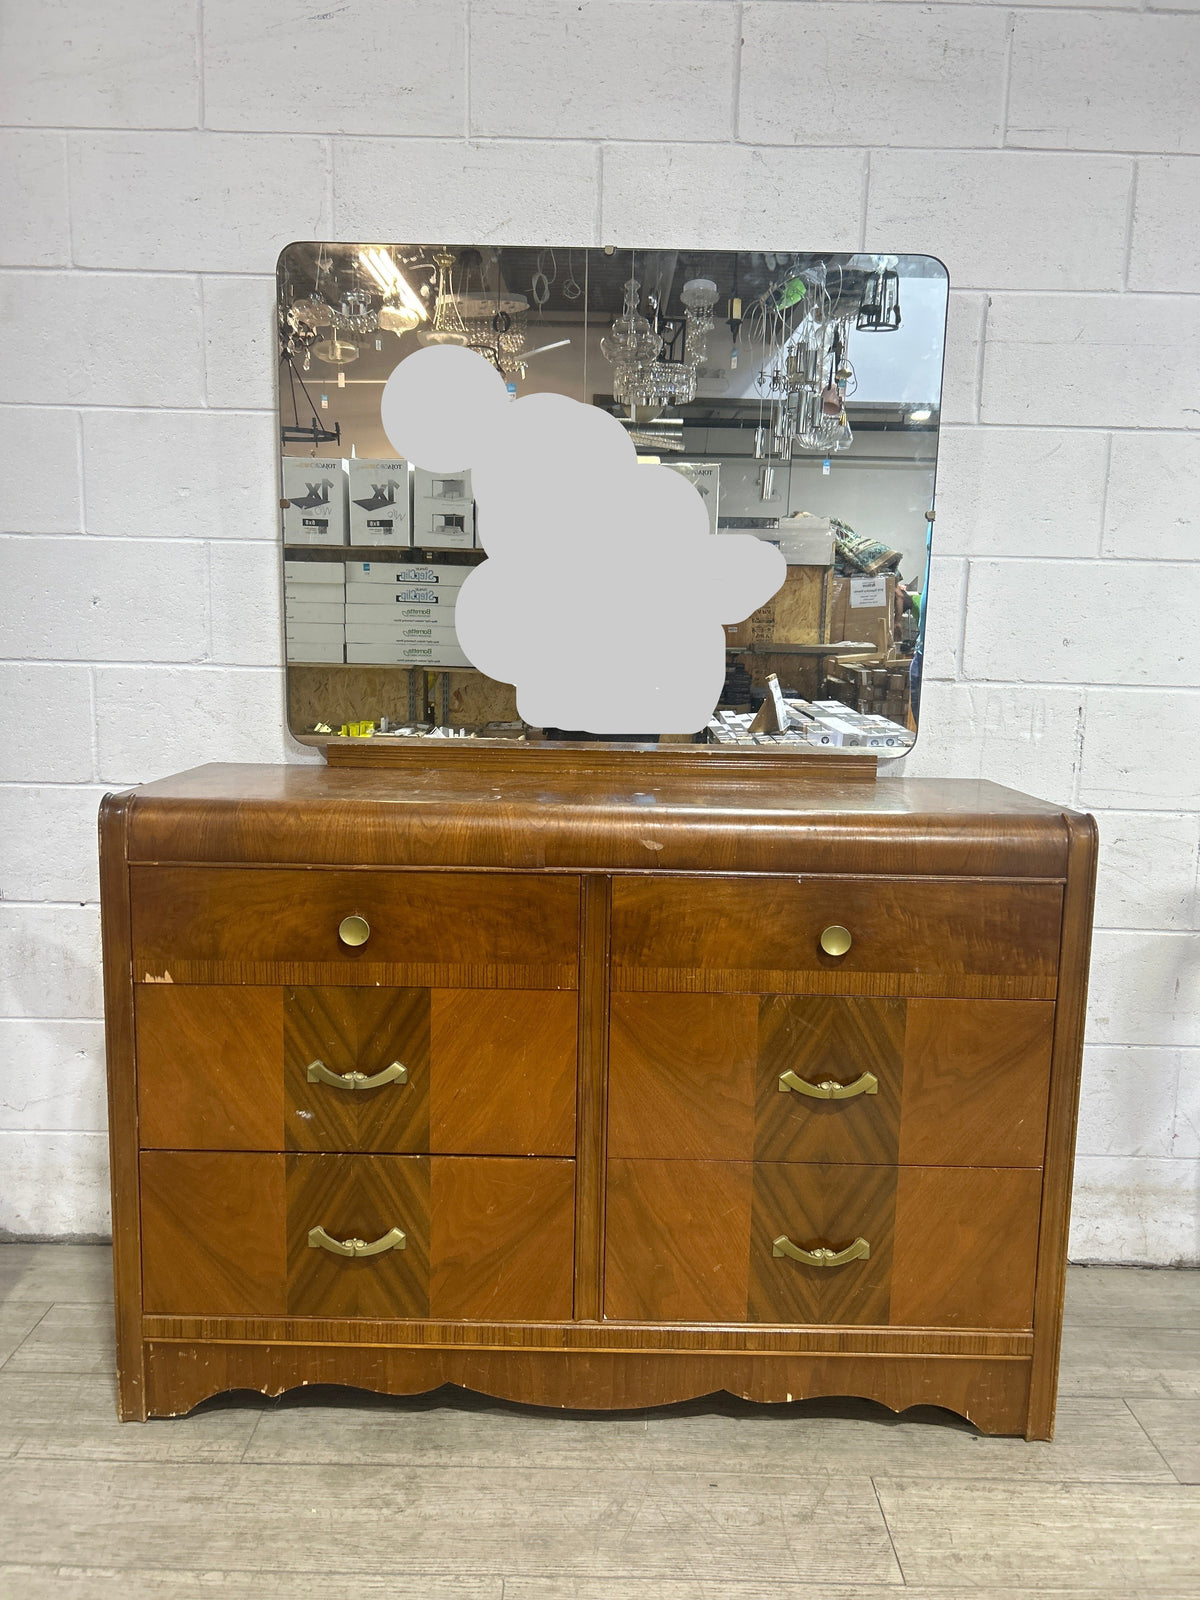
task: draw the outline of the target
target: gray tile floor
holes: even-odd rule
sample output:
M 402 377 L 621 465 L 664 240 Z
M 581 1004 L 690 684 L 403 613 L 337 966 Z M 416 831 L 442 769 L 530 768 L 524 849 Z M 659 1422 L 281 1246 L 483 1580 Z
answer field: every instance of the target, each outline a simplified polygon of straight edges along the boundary
M 1196 1600 L 1200 1593 L 1200 1273 L 1073 1268 L 1070 1274 L 1058 1435 L 1053 1445 L 980 1437 L 967 1424 L 932 1409 L 897 1417 L 866 1403 L 821 1401 L 764 1409 L 721 1398 L 646 1413 L 591 1416 L 550 1414 L 450 1392 L 403 1402 L 332 1389 L 269 1400 L 221 1396 L 182 1420 L 120 1425 L 114 1415 L 109 1257 L 105 1247 L 0 1244 L 0 1597 L 4 1600 L 201 1600 L 359 1600 L 856 1600 L 902 1592 L 927 1600 L 1023 1600 L 1059 1595 L 1065 1600 Z

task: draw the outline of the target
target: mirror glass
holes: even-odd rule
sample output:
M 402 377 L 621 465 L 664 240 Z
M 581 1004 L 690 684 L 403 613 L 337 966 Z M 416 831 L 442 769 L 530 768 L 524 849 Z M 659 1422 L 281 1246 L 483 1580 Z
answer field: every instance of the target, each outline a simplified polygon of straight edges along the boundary
M 948 286 L 946 269 L 932 257 L 751 252 L 308 242 L 288 246 L 278 265 L 280 477 L 289 727 L 299 741 L 322 744 L 335 738 L 654 742 L 905 753 L 917 735 Z M 551 392 L 602 409 L 618 421 L 643 465 L 671 468 L 695 486 L 713 539 L 737 533 L 775 544 L 787 565 L 778 591 L 749 617 L 724 619 L 724 684 L 703 727 L 653 733 L 533 726 L 521 720 L 516 687 L 475 669 L 455 629 L 456 599 L 473 570 L 488 560 L 487 512 L 476 504 L 470 470 L 430 472 L 398 455 L 380 421 L 386 380 L 410 354 L 439 345 L 465 346 L 490 362 L 514 399 Z M 627 668 L 655 671 L 642 608 L 640 630 L 614 627 L 612 647 Z M 598 486 L 584 469 L 563 478 L 562 536 Z

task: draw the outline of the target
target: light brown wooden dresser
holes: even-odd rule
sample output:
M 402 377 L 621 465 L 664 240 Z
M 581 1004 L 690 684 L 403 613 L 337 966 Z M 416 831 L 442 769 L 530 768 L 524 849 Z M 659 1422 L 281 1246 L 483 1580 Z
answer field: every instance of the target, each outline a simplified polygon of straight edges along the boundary
M 722 1390 L 765 1401 L 834 1394 L 951 1408 L 987 1431 L 1050 1437 L 1053 1418 L 1095 860 L 1093 820 L 984 782 L 875 779 L 865 762 L 808 771 L 748 753 L 477 748 L 466 742 L 307 766 L 210 766 L 105 799 L 101 836 L 120 1404 L 124 1419 L 177 1414 L 218 1391 L 335 1382 L 402 1395 L 450 1383 L 526 1402 L 583 1409 L 654 1405 Z

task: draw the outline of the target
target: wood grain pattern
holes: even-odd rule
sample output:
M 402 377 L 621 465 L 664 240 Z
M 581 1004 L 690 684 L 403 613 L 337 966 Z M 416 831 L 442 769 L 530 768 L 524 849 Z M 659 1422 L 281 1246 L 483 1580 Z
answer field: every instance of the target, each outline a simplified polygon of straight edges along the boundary
M 283 991 L 283 1070 L 286 1149 L 315 1151 L 423 1152 L 429 1149 L 430 1115 L 430 995 L 427 989 L 314 987 Z M 308 1066 L 318 1060 L 339 1076 L 356 1070 L 373 1077 L 397 1060 L 407 1068 L 407 1082 L 390 1082 L 373 1089 L 349 1091 L 321 1082 L 308 1082 Z
M 933 977 L 945 996 L 959 994 L 963 979 L 1033 980 L 1053 984 L 1057 964 L 1062 892 L 1055 884 L 931 879 L 905 881 L 803 877 L 747 881 L 734 878 L 629 878 L 614 884 L 612 950 L 615 989 L 628 988 L 634 972 L 670 989 L 672 970 L 711 972 L 710 990 L 759 987 L 745 978 L 730 983 L 727 975 L 775 971 L 795 973 L 783 992 L 803 987 L 809 973 L 835 976 L 843 992 L 876 993 L 881 976 Z M 818 945 L 822 930 L 833 923 L 846 926 L 854 940 L 844 957 L 828 957 Z
M 899 1169 L 891 1308 L 891 1321 L 921 1326 L 1027 1328 L 1032 1322 L 1041 1178 L 1037 1169 L 935 1168 L 908 1167 Z
M 713 1322 L 745 1321 L 751 1204 L 751 1165 L 725 1162 L 628 1160 L 609 1158 L 606 1221 L 605 1314 L 607 1318 L 656 1321 Z
M 99 812 L 99 842 L 111 1205 L 119 1417 L 124 1421 L 146 1418 L 144 1355 L 140 1330 L 142 1282 L 138 1159 L 139 1133 L 134 1041 L 134 999 L 127 853 L 127 833 L 132 797 L 128 794 L 105 794 Z
M 754 1081 L 758 1003 L 750 996 L 616 995 L 611 1000 L 608 1149 L 612 1156 L 700 1160 L 740 1160 L 751 1155 L 754 1139 Z
M 356 964 L 397 968 L 435 965 L 452 972 L 482 966 L 499 974 L 539 964 L 563 971 L 557 987 L 574 988 L 578 934 L 578 888 L 573 879 L 519 875 L 260 870 L 160 866 L 131 869 L 132 920 L 136 977 L 158 979 L 179 963 L 333 963 L 353 969 Z M 363 916 L 371 926 L 370 939 L 355 951 L 339 941 L 338 924 L 349 915 Z
M 573 1287 L 574 1162 L 569 1160 L 433 1157 L 432 1162 L 432 1243 L 430 1313 L 442 1318 L 556 1320 L 571 1316 Z
M 602 1315 L 608 1108 L 610 1007 L 608 946 L 611 879 L 589 875 L 580 879 L 580 938 L 576 1153 L 575 1268 L 574 1303 L 575 1317 L 590 1321 Z
M 281 1064 L 283 1053 L 283 1013 L 280 990 L 228 986 L 138 985 L 136 992 L 136 1035 L 140 1137 L 143 1148 L 180 1149 L 273 1150 L 280 1146 L 284 1118 Z
M 578 998 L 572 992 L 437 990 L 432 995 L 431 1052 L 430 1147 L 434 1152 L 572 1157 L 575 1152 L 575 1099 L 577 1060 Z
M 857 1162 L 894 1162 L 897 1157 L 907 1002 L 894 999 L 767 996 L 758 1004 L 758 1050 L 754 1153 L 760 1161 Z M 810 1083 L 834 1082 L 849 1084 L 868 1071 L 878 1080 L 877 1093 L 840 1101 L 818 1101 L 796 1092 L 780 1093 L 779 1078 L 788 1070 Z
M 888 1323 L 897 1176 L 895 1167 L 828 1164 L 758 1163 L 754 1169 L 748 1305 L 749 1320 L 848 1325 Z M 834 1267 L 817 1267 L 773 1254 L 773 1240 L 783 1235 L 807 1251 L 822 1247 L 840 1252 L 861 1236 L 869 1242 L 871 1256 Z
M 289 1314 L 302 1315 L 421 1317 L 430 1310 L 430 1174 L 428 1157 L 291 1154 L 286 1159 L 287 1303 Z M 355 1237 L 371 1243 L 397 1227 L 405 1233 L 405 1246 L 373 1257 L 345 1258 L 308 1245 L 309 1230 L 320 1225 L 339 1242 Z
M 182 1314 L 281 1314 L 287 1310 L 286 1281 L 284 1158 L 276 1154 L 148 1151 L 141 1155 L 142 1293 L 146 1311 Z
M 901 1162 L 918 1165 L 1039 1166 L 1043 1160 L 1054 1007 L 1040 1002 L 932 1001 L 909 1000 L 904 1038 L 903 1093 L 899 1146 Z

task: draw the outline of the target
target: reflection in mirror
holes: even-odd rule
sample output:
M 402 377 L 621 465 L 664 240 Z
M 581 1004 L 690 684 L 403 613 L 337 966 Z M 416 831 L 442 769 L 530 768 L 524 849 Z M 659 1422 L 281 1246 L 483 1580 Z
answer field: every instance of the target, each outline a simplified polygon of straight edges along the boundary
M 476 505 L 469 471 L 434 472 L 400 458 L 382 429 L 382 388 L 400 361 L 431 344 L 476 350 L 501 374 L 512 397 L 555 392 L 615 416 L 643 463 L 673 467 L 697 489 L 713 537 L 745 532 L 779 547 L 788 565 L 783 586 L 754 614 L 726 626 L 725 683 L 704 729 L 662 736 L 662 742 L 862 750 L 898 756 L 911 746 L 917 726 L 948 285 L 944 267 L 932 258 L 749 252 L 302 243 L 285 249 L 279 264 L 281 478 L 289 722 L 296 738 L 320 744 L 332 736 L 386 738 L 587 739 L 584 729 L 531 727 L 520 719 L 514 687 L 475 670 L 454 629 L 455 600 L 473 570 L 487 560 L 487 514 Z M 597 490 L 581 479 L 560 508 L 565 531 Z M 638 640 L 614 629 L 613 650 L 637 672 Z

